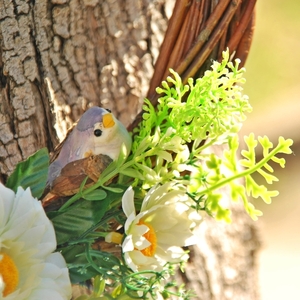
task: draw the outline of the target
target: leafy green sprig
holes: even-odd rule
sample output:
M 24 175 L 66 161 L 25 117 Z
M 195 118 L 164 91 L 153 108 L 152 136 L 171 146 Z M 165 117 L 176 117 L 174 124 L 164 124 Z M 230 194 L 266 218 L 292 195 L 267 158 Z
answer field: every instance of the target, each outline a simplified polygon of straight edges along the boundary
M 72 281 L 80 282 L 94 277 L 94 291 L 91 297 L 83 296 L 79 299 L 115 299 L 154 298 L 157 291 L 166 296 L 173 294 L 188 300 L 192 295 L 180 287 L 176 287 L 169 281 L 164 283 L 162 279 L 172 275 L 172 265 L 167 265 L 163 272 L 147 272 L 134 273 L 126 266 L 125 262 L 112 254 L 99 250 L 92 249 L 92 245 L 97 239 L 102 238 L 111 230 L 108 223 L 113 218 L 123 225 L 125 220 L 119 209 L 123 193 L 130 184 L 135 187 L 136 208 L 142 201 L 146 192 L 154 185 L 172 181 L 186 187 L 187 194 L 194 200 L 195 211 L 203 210 L 219 220 L 230 221 L 230 206 L 223 203 L 222 188 L 227 187 L 233 201 L 242 200 L 246 210 L 253 219 L 262 214 L 248 200 L 249 196 L 260 197 L 267 203 L 271 203 L 271 198 L 277 195 L 277 191 L 269 190 L 267 186 L 258 183 L 253 175 L 258 172 L 268 185 L 278 180 L 273 174 L 272 162 L 284 168 L 285 160 L 278 155 L 291 153 L 292 140 L 280 137 L 275 148 L 266 136 L 255 139 L 253 134 L 245 137 L 246 149 L 240 152 L 239 147 L 238 132 L 247 113 L 251 111 L 247 96 L 243 95 L 241 85 L 246 81 L 243 77 L 244 69 L 239 69 L 239 61 L 229 62 L 229 52 L 225 51 L 221 63 L 213 62 L 211 70 L 205 72 L 204 76 L 196 80 L 190 79 L 185 85 L 178 74 L 171 69 L 171 74 L 157 91 L 160 95 L 158 107 L 154 108 L 149 101 L 145 99 L 143 120 L 138 128 L 134 129 L 132 151 L 130 155 L 122 148 L 119 158 L 106 168 L 96 184 L 86 189 L 83 182 L 79 192 L 75 195 L 57 211 L 48 213 L 48 217 L 53 221 L 57 237 L 58 250 L 62 252 L 68 264 Z M 25 188 L 30 186 L 34 196 L 40 197 L 46 184 L 49 158 L 47 149 L 43 149 L 19 165 L 8 180 L 7 185 L 15 190 L 20 184 Z M 258 144 L 263 148 L 263 156 L 259 161 L 256 157 L 256 148 Z M 116 175 L 118 179 L 118 184 L 105 184 Z M 225 150 L 215 151 L 215 146 L 224 144 Z
M 278 191 L 268 189 L 265 185 L 261 185 L 257 183 L 253 175 L 257 172 L 264 178 L 267 184 L 271 184 L 279 179 L 272 174 L 274 171 L 268 162 L 272 161 L 283 167 L 285 166 L 285 159 L 277 157 L 278 153 L 287 154 L 293 153 L 290 148 L 292 144 L 292 140 L 280 137 L 277 146 L 273 148 L 273 145 L 266 136 L 260 137 L 256 140 L 253 133 L 245 137 L 245 142 L 247 146 L 248 150 L 242 150 L 241 155 L 243 158 L 239 159 L 238 151 L 239 147 L 238 136 L 230 137 L 228 141 L 228 149 L 224 150 L 221 157 L 214 153 L 201 156 L 201 167 L 196 167 L 190 177 L 190 184 L 188 188 L 191 196 L 197 203 L 197 199 L 205 200 L 205 210 L 216 217 L 216 219 L 230 222 L 230 209 L 221 204 L 222 192 L 221 188 L 228 187 L 232 201 L 242 200 L 246 210 L 251 217 L 255 219 L 263 213 L 256 209 L 248 200 L 249 195 L 255 198 L 261 197 L 267 203 L 271 203 L 271 198 L 278 195 Z M 263 149 L 263 158 L 258 161 L 256 160 L 255 149 L 259 143 Z
M 129 159 L 135 160 L 132 168 L 136 170 L 136 175 L 132 174 L 135 178 L 143 181 L 143 188 L 147 188 L 155 184 L 178 179 L 179 173 L 190 168 L 186 167 L 206 148 L 213 144 L 226 143 L 229 136 L 237 133 L 245 117 L 245 113 L 251 111 L 247 96 L 241 94 L 242 89 L 238 84 L 245 82 L 243 77 L 244 69 L 238 69 L 240 60 L 236 60 L 235 64 L 229 62 L 229 51 L 223 53 L 223 63 L 214 62 L 211 70 L 205 72 L 204 76 L 196 80 L 189 79 L 188 84 L 184 85 L 179 75 L 171 69 L 173 77 L 169 76 L 166 81 L 162 81 L 162 88 L 157 88 L 157 92 L 161 95 L 156 109 L 145 99 L 143 119 L 139 127 L 135 131 L 132 150 L 132 155 Z M 205 140 L 206 144 L 200 144 Z
M 186 186 L 189 194 L 195 201 L 195 208 L 205 210 L 219 220 L 230 221 L 230 209 L 221 204 L 223 196 L 219 189 L 225 186 L 229 187 L 232 200 L 242 199 L 246 210 L 254 220 L 261 213 L 247 200 L 249 196 L 260 197 L 268 203 L 277 195 L 278 191 L 269 191 L 266 186 L 256 184 L 252 173 L 259 172 L 269 184 L 276 180 L 276 176 L 270 175 L 273 171 L 268 162 L 272 160 L 284 168 L 284 160 L 277 157 L 279 153 L 290 154 L 292 141 L 280 138 L 278 145 L 272 151 L 268 152 L 273 146 L 266 137 L 255 140 L 254 134 L 244 138 L 248 149 L 241 152 L 244 159 L 238 160 L 239 150 L 238 132 L 246 117 L 246 113 L 252 111 L 247 96 L 243 95 L 241 86 L 245 81 L 243 76 L 245 68 L 239 69 L 239 59 L 234 63 L 229 61 L 229 54 L 228 49 L 223 55 L 222 63 L 214 62 L 211 70 L 205 72 L 204 76 L 195 81 L 190 78 L 185 86 L 179 75 L 171 69 L 172 75 L 162 82 L 162 87 L 156 90 L 161 95 L 156 109 L 145 99 L 143 119 L 133 138 L 132 154 L 119 172 L 131 176 L 134 180 L 132 184 L 146 190 L 158 183 L 174 181 Z M 262 145 L 264 157 L 260 162 L 255 162 L 255 148 L 258 142 Z M 218 156 L 210 146 L 226 144 L 228 148 Z M 245 186 L 238 180 L 245 179 Z M 131 164 L 127 169 L 126 164 Z

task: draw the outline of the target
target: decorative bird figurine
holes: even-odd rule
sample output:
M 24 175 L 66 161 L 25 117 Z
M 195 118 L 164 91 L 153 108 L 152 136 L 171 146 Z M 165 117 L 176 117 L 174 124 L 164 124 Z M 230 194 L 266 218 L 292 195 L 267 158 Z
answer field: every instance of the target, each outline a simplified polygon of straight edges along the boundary
M 55 180 L 61 176 L 62 171 L 65 167 L 67 174 L 74 172 L 68 177 L 76 176 L 76 165 L 78 170 L 84 169 L 87 164 L 92 164 L 84 158 L 94 157 L 100 154 L 108 156 L 111 160 L 116 160 L 119 156 L 122 144 L 124 144 L 127 150 L 127 154 L 129 154 L 131 147 L 131 138 L 128 132 L 121 122 L 117 120 L 109 110 L 99 107 L 94 106 L 87 110 L 81 117 L 78 122 L 69 133 L 66 138 L 59 146 L 58 153 L 54 158 L 55 160 L 50 164 L 48 174 L 47 186 L 51 189 Z M 73 165 L 69 163 L 74 162 Z M 82 161 L 84 163 L 80 165 Z

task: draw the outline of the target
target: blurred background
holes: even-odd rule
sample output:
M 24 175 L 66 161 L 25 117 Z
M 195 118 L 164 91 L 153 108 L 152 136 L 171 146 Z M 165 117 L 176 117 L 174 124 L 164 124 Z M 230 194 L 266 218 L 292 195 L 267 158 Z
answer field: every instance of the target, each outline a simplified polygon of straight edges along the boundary
M 253 132 L 257 135 L 267 135 L 275 145 L 280 135 L 294 140 L 293 150 L 294 154 L 286 156 L 286 169 L 276 168 L 275 175 L 281 180 L 273 186 L 280 191 L 279 196 L 275 197 L 271 205 L 264 204 L 260 199 L 254 201 L 257 208 L 262 210 L 264 214 L 259 220 L 263 242 L 260 255 L 260 274 L 261 300 L 300 300 L 300 294 L 300 0 L 258 0 L 256 10 L 256 27 L 252 45 L 246 65 L 246 79 L 245 92 L 250 98 L 250 102 L 253 107 L 253 111 L 248 117 L 242 130 L 242 135 Z

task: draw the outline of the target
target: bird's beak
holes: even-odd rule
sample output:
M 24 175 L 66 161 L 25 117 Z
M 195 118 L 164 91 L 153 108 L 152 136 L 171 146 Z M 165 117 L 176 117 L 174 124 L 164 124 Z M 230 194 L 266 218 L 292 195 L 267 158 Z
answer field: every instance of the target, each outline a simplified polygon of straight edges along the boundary
M 113 117 L 111 113 L 109 113 L 104 115 L 103 116 L 103 127 L 106 128 L 110 128 L 114 126 L 115 124 L 114 119 L 113 121 Z

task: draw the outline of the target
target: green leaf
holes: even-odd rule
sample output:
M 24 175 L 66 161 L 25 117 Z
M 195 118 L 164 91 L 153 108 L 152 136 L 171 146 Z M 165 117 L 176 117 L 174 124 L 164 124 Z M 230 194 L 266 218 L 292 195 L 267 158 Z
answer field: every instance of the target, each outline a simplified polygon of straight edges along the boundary
M 81 254 L 85 252 L 85 245 L 71 245 L 71 246 L 64 248 L 63 248 L 61 252 L 65 259 L 68 266 L 69 271 L 70 279 L 73 284 L 83 282 L 98 275 L 99 274 L 94 268 L 90 267 L 87 266 L 87 259 Z
M 87 295 L 82 295 L 78 297 L 74 300 L 90 300 L 90 297 Z
M 116 279 L 117 272 L 120 272 L 121 265 L 120 261 L 117 257 L 110 253 L 91 249 L 91 245 L 87 243 L 83 244 L 70 246 L 63 248 L 61 252 L 65 259 L 67 263 L 69 271 L 70 277 L 72 283 L 79 283 L 95 277 L 99 274 L 103 279 L 112 277 Z M 120 276 L 122 276 L 121 272 Z
M 103 297 L 101 298 L 93 298 L 89 295 L 82 295 L 76 298 L 74 298 L 74 300 L 106 300 L 105 298 L 103 299 Z
M 111 186 L 103 186 L 103 190 L 104 189 L 113 193 L 116 194 L 119 194 L 124 192 L 124 188 L 123 187 Z M 116 195 L 116 197 L 118 197 L 120 196 Z
M 94 288 L 93 292 L 95 295 L 96 296 L 102 296 L 100 295 L 104 292 L 106 283 L 105 284 L 105 280 L 102 279 L 99 275 L 94 278 Z
M 209 169 L 218 169 L 221 163 L 221 159 L 216 156 L 216 155 L 212 153 L 210 154 L 210 158 L 206 163 L 206 164 Z
M 248 175 L 245 177 L 246 181 L 245 182 L 246 186 L 246 190 L 248 194 L 248 195 L 252 195 L 252 197 L 256 198 L 261 197 L 264 201 L 264 202 L 268 204 L 271 203 L 271 198 L 276 196 L 279 194 L 278 191 L 274 190 L 275 191 L 269 191 L 266 186 L 257 184 L 254 180 L 250 175 Z
M 292 139 L 288 139 L 286 140 L 282 137 L 280 135 L 278 142 L 278 143 L 280 146 L 280 151 L 281 153 L 290 154 L 292 153 L 292 150 L 290 149 L 291 148 L 289 147 L 293 145 L 293 141 Z
M 105 198 L 100 201 L 87 201 L 81 198 L 70 206 L 63 210 L 48 212 L 47 216 L 53 223 L 57 237 L 57 242 L 59 245 L 67 242 L 73 242 L 81 236 L 88 230 L 100 222 L 107 211 L 111 208 L 111 204 L 121 199 L 122 195 L 127 188 L 127 186 L 116 184 L 111 184 L 109 187 L 105 186 L 103 192 L 99 189 L 94 191 L 98 194 L 89 193 L 91 198 L 96 197 L 100 200 L 99 195 L 103 197 L 105 192 Z
M 118 169 L 117 161 L 113 161 L 107 166 L 101 174 L 98 180 L 101 184 L 103 184 L 117 174 L 116 170 Z
M 125 169 L 120 171 L 121 174 L 134 178 L 137 178 L 141 180 L 144 180 L 144 176 L 137 170 L 133 168 L 127 168 Z
M 274 181 L 278 181 L 278 178 L 273 175 L 266 172 L 262 169 L 258 169 L 257 172 L 263 176 L 268 184 L 272 184 Z
M 90 191 L 88 193 L 84 193 L 83 191 L 82 195 L 85 200 L 96 201 L 102 200 L 106 198 L 107 197 L 107 193 L 103 190 L 101 189 L 98 189 Z
M 136 166 L 143 171 L 143 176 L 145 176 L 147 178 L 151 177 L 155 177 L 157 175 L 155 171 L 151 168 L 145 165 L 139 164 L 136 165 Z
M 237 184 L 233 182 L 230 183 L 231 191 L 231 197 L 233 201 L 238 201 L 239 199 L 239 197 L 242 197 L 243 199 L 243 195 L 245 194 L 245 187 L 243 185 Z
M 108 209 L 110 201 L 109 197 L 107 197 L 101 201 L 86 201 L 82 199 L 77 201 L 77 202 L 61 213 L 62 212 L 53 212 L 48 214 L 48 216 L 51 220 L 54 226 L 58 245 L 75 240 L 85 233 L 89 229 L 99 222 L 102 218 Z
M 30 187 L 33 197 L 39 198 L 43 193 L 46 183 L 48 174 L 49 160 L 49 156 L 47 148 L 42 148 L 34 154 L 26 159 L 25 161 L 18 163 L 15 169 L 8 179 L 6 185 L 9 189 L 10 188 L 16 192 L 18 187 L 21 186 L 25 189 L 28 187 Z
M 123 164 L 124 164 L 125 161 L 128 155 L 127 150 L 127 149 L 124 143 L 121 146 L 120 153 L 118 157 L 116 162 L 117 164 L 117 168 L 118 168 Z
M 286 162 L 284 158 L 278 158 L 275 156 L 274 156 L 270 159 L 273 161 L 279 164 L 281 168 L 284 168 L 285 166 L 285 162 Z
M 245 206 L 247 212 L 254 221 L 256 221 L 258 216 L 262 216 L 263 214 L 260 210 L 256 209 L 255 208 L 253 204 L 248 202 L 247 205 L 248 206 Z

